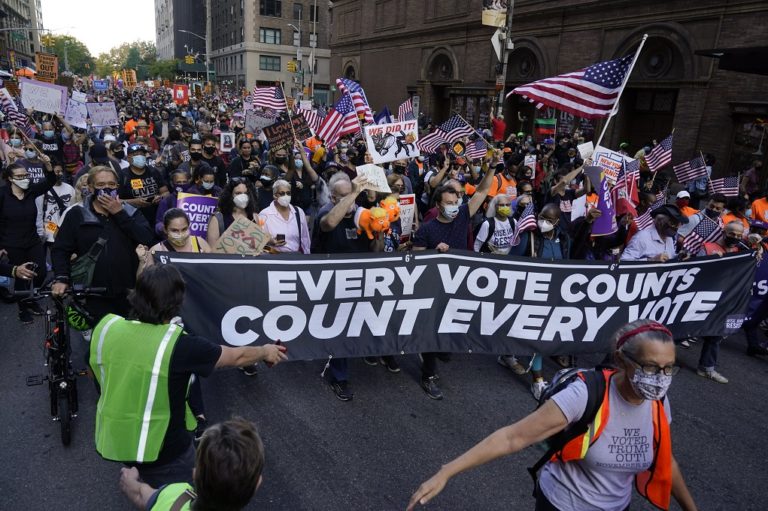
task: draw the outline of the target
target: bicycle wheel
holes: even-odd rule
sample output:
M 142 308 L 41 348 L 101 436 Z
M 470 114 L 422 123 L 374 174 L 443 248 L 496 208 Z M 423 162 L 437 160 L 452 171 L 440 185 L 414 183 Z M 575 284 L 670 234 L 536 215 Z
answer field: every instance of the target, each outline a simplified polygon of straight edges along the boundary
M 58 398 L 58 414 L 61 431 L 61 440 L 64 446 L 68 446 L 71 441 L 71 418 L 69 398 L 68 393 L 60 392 Z

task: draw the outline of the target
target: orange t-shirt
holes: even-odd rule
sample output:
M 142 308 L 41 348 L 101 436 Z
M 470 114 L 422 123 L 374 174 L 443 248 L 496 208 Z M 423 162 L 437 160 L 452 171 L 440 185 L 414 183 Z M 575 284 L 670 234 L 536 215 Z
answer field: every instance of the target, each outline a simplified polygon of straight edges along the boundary
M 503 174 L 496 174 L 493 179 L 488 196 L 490 197 L 494 197 L 499 194 L 505 194 L 515 198 L 517 195 L 516 187 L 517 183 L 514 178 L 508 178 Z
M 690 217 L 698 213 L 700 211 L 688 206 L 684 206 L 686 207 L 680 208 L 682 213 L 687 217 Z
M 733 221 L 739 221 L 743 224 L 744 228 L 744 236 L 748 235 L 750 226 L 749 221 L 743 217 L 739 217 L 732 213 L 726 213 L 722 218 L 724 226 Z
M 764 222 L 768 222 L 768 199 L 764 198 L 753 201 L 751 206 L 752 212 L 752 218 Z

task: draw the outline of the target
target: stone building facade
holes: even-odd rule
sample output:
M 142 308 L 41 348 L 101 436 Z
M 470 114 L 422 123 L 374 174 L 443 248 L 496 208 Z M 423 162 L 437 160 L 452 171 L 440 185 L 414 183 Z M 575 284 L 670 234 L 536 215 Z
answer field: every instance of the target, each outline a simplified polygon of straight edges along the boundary
M 673 0 L 639 2 L 632 0 L 517 0 L 514 4 L 512 31 L 513 47 L 504 84 L 505 93 L 522 84 L 568 72 L 634 52 L 644 33 L 650 35 L 622 98 L 619 113 L 608 128 L 605 141 L 610 147 L 627 140 L 633 151 L 652 139 L 662 139 L 675 129 L 673 161 L 678 162 L 704 152 L 716 156 L 715 174 L 721 175 L 743 171 L 754 158 L 765 158 L 767 140 L 761 141 L 764 131 L 758 119 L 768 119 L 768 79 L 762 76 L 719 70 L 717 60 L 695 55 L 696 50 L 768 45 L 768 5 L 765 1 Z M 331 8 L 331 75 L 357 78 L 375 109 L 387 105 L 393 110 L 410 95 L 419 95 L 421 111 L 437 122 L 457 111 L 480 128 L 486 126 L 496 98 L 496 68 L 498 61 L 490 42 L 495 29 L 481 24 L 482 0 L 337 0 Z M 590 121 L 545 108 L 538 111 L 523 98 L 514 95 L 504 101 L 503 107 L 509 130 L 532 132 L 534 117 L 557 117 L 559 132 L 573 131 L 577 127 L 597 137 L 604 121 Z

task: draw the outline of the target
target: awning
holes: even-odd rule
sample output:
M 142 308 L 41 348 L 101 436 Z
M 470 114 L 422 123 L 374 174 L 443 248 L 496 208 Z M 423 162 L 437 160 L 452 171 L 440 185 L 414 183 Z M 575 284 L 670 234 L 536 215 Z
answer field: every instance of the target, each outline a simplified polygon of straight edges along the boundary
M 17 70 L 15 74 L 17 75 L 15 76 L 28 77 L 33 77 L 36 73 L 35 71 L 28 67 L 24 67 L 22 68 Z
M 13 74 L 9 72 L 4 70 L 0 70 L 0 78 L 11 78 L 14 76 Z
M 722 49 L 697 50 L 695 54 L 719 59 L 719 69 L 747 73 L 763 75 L 768 75 L 768 47 L 765 46 L 761 47 L 753 47 Z

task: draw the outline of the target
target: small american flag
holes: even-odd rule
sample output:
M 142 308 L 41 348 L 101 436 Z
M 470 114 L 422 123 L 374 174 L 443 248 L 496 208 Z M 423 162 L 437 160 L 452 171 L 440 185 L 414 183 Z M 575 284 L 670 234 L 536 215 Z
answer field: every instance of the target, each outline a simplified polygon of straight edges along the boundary
M 467 159 L 472 160 L 482 158 L 486 156 L 487 150 L 487 146 L 485 142 L 482 138 L 477 138 L 476 140 L 471 142 L 466 146 L 466 150 L 465 155 Z
M 335 145 L 339 138 L 344 135 L 359 132 L 359 123 L 355 113 L 351 98 L 348 94 L 345 94 L 334 106 L 322 122 L 316 134 L 325 141 L 327 148 Z
M 258 87 L 253 90 L 251 101 L 254 107 L 259 107 L 271 109 L 277 111 L 287 110 L 286 100 L 285 99 L 281 87 L 268 87 L 258 88 Z
M 646 212 L 638 216 L 634 221 L 637 227 L 637 230 L 640 231 L 652 225 L 653 223 L 653 218 L 650 213 L 657 208 L 662 206 L 666 203 L 664 199 L 658 199 L 654 204 L 650 206 Z
M 311 109 L 305 109 L 299 108 L 297 112 L 303 115 L 307 123 L 314 133 L 317 133 L 322 121 L 322 119 L 315 110 Z
M 724 195 L 727 197 L 737 197 L 739 194 L 739 177 L 726 177 L 709 181 L 709 190 L 711 194 L 719 193 Z
M 414 120 L 415 119 L 412 101 L 412 97 L 409 97 L 406 101 L 401 104 L 398 109 L 398 121 Z
M 721 226 L 704 215 L 699 223 L 683 240 L 683 247 L 689 254 L 696 255 L 700 250 L 704 243 L 711 242 L 716 242 L 721 237 L 723 232 Z
M 533 202 L 528 202 L 520 217 L 515 224 L 511 246 L 517 246 L 520 242 L 520 235 L 525 232 L 534 230 L 537 225 L 536 217 L 534 211 Z
M 655 147 L 651 151 L 645 158 L 645 160 L 651 172 L 656 172 L 671 162 L 673 134 L 663 140 Z
M 640 164 L 640 160 L 636 159 L 626 163 L 626 178 L 628 181 L 635 180 L 639 177 Z
M 336 81 L 337 87 L 343 95 L 349 94 L 352 98 L 353 103 L 357 116 L 366 124 L 374 124 L 373 114 L 362 86 L 358 83 L 352 80 L 345 78 L 338 78 Z
M 423 153 L 434 153 L 442 143 L 451 143 L 462 138 L 474 134 L 475 130 L 470 126 L 458 115 L 454 114 L 452 117 L 442 124 L 432 133 L 419 140 L 416 144 Z
M 667 188 L 666 188 L 656 193 L 655 197 L 657 202 L 659 201 L 666 202 Z
M 689 161 L 673 166 L 673 170 L 679 183 L 684 183 L 697 179 L 707 177 L 706 165 L 702 157 L 700 156 Z
M 524 85 L 515 89 L 506 96 L 517 94 L 537 103 L 537 109 L 544 105 L 568 112 L 576 116 L 587 118 L 595 118 L 606 117 L 612 113 L 623 82 L 628 72 L 633 59 L 631 55 L 622 58 L 598 63 L 578 71 L 541 80 Z
M 29 137 L 35 135 L 28 117 L 24 112 L 19 110 L 10 93 L 4 87 L 0 91 L 0 110 L 14 126 L 24 132 Z

